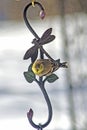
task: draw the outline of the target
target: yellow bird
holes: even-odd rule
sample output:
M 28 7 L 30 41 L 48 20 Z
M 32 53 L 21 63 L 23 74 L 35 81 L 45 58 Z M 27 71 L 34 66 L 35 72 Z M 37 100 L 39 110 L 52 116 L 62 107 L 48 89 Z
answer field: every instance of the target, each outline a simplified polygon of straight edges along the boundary
M 68 66 L 67 67 L 67 62 L 60 63 L 60 59 L 56 61 L 53 61 L 49 59 L 39 59 L 35 61 L 32 66 L 32 71 L 37 75 L 40 77 L 44 76 L 48 76 L 52 74 L 52 73 L 58 69 L 59 69 L 59 67 L 67 68 Z

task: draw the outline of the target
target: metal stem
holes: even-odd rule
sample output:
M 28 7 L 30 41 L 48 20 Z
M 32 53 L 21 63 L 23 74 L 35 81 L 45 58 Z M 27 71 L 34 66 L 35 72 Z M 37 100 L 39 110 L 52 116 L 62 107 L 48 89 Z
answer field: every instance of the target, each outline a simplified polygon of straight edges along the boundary
M 43 124 L 36 125 L 33 121 L 32 119 L 33 117 L 33 111 L 31 108 L 28 114 L 28 118 L 30 123 L 34 128 L 38 129 L 42 129 L 46 127 L 47 127 L 50 122 L 52 118 L 52 108 L 50 100 L 46 91 L 44 87 L 44 82 L 42 82 L 44 81 L 40 82 L 36 80 L 36 81 L 40 88 L 43 94 L 47 104 L 48 108 L 48 114 L 49 112 L 48 116 L 48 120 Z
M 42 127 L 43 128 L 47 126 L 48 126 L 48 125 L 50 122 L 52 118 L 52 108 L 51 103 L 49 99 L 48 95 L 44 87 L 44 83 L 43 82 L 39 84 L 41 85 L 39 85 L 42 92 L 46 101 L 48 107 L 48 111 L 49 113 L 47 122 L 41 125 Z

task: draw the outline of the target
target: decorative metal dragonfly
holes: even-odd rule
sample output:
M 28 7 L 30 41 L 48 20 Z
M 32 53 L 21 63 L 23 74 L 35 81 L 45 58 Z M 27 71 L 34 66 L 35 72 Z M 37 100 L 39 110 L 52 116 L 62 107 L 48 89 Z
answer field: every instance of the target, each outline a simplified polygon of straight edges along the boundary
M 24 56 L 24 60 L 26 60 L 30 58 L 30 56 L 33 63 L 36 59 L 38 55 L 38 50 L 39 48 L 42 52 L 43 53 L 47 54 L 46 53 L 46 52 L 43 48 L 42 46 L 48 43 L 49 43 L 55 39 L 55 36 L 50 34 L 52 33 L 52 28 L 50 28 L 46 30 L 43 34 L 41 38 L 37 39 L 35 39 L 37 38 L 33 39 L 32 43 L 35 44 L 35 45 L 31 47 L 31 48 L 27 50 Z

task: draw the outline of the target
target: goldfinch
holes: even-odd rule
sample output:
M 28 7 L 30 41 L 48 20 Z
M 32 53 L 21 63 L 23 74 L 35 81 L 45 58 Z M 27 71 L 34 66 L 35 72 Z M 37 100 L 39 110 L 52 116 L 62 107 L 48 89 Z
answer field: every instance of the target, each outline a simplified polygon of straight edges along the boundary
M 40 77 L 45 76 L 49 76 L 50 75 L 55 71 L 61 67 L 65 68 L 69 67 L 67 66 L 67 62 L 60 63 L 60 59 L 59 59 L 55 61 L 53 61 L 49 59 L 39 59 L 35 61 L 32 66 L 32 70 L 34 73 L 35 74 L 39 76 Z

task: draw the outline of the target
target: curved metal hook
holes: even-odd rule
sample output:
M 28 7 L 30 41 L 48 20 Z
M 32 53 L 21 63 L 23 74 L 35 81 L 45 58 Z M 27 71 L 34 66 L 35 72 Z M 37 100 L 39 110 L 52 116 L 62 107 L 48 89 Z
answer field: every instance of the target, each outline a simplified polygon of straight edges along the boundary
M 44 83 L 43 82 L 41 83 L 37 82 L 40 87 L 41 90 L 43 94 L 47 104 L 48 108 L 49 115 L 48 116 L 48 121 L 47 119 L 46 123 L 37 125 L 33 122 L 32 117 L 33 119 L 33 111 L 31 108 L 27 114 L 27 116 L 31 125 L 35 128 L 40 129 L 45 128 L 47 125 L 48 127 L 48 125 L 50 122 L 52 118 L 52 108 L 51 103 L 49 99 L 48 95 L 44 87 Z
M 37 79 L 36 81 L 38 85 L 39 85 L 42 92 L 46 101 L 48 108 L 48 112 L 49 112 L 48 116 L 48 120 L 43 124 L 36 125 L 33 121 L 32 119 L 33 117 L 33 111 L 31 108 L 27 114 L 28 119 L 31 125 L 35 128 L 39 130 L 41 130 L 47 126 L 48 126 L 48 125 L 50 122 L 52 118 L 52 108 L 51 103 L 49 99 L 48 95 L 44 87 L 44 81 L 43 83 L 42 78 L 40 78 L 39 81 Z M 32 3 L 30 3 L 25 7 L 24 11 L 23 16 L 26 24 L 31 33 L 35 36 L 35 38 L 39 40 L 40 39 L 36 32 L 34 31 L 29 22 L 27 18 L 27 11 L 30 6 L 32 6 Z M 44 11 L 44 9 L 40 3 L 38 2 L 34 2 L 34 4 L 36 4 L 40 7 L 41 11 Z M 43 58 L 43 54 L 40 53 L 42 58 Z
M 35 37 L 37 39 L 39 39 L 39 37 L 32 27 L 31 26 L 27 18 L 27 11 L 30 6 L 32 6 L 32 3 L 29 3 L 25 8 L 23 14 L 24 20 L 27 26 L 30 31 Z M 38 2 L 34 2 L 34 4 L 37 4 L 40 8 L 43 12 L 44 10 L 44 9 L 42 5 Z

